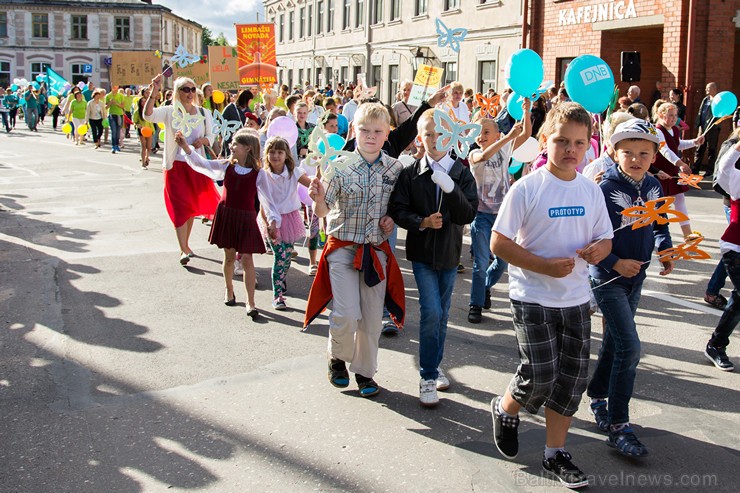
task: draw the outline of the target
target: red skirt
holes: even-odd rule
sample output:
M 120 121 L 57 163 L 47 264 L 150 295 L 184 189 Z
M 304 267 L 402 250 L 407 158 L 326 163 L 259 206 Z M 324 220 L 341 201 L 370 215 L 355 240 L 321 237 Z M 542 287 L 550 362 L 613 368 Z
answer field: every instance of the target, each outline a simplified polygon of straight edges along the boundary
M 265 253 L 266 247 L 257 223 L 257 211 L 237 209 L 226 206 L 224 202 L 220 202 L 217 207 L 209 238 L 209 242 L 221 248 L 234 248 L 237 252 L 246 254 Z
M 182 161 L 174 161 L 172 169 L 164 171 L 164 200 L 169 217 L 176 228 L 185 224 L 190 217 L 201 216 L 212 216 L 221 198 L 212 180 L 204 175 L 195 171 L 186 163 Z

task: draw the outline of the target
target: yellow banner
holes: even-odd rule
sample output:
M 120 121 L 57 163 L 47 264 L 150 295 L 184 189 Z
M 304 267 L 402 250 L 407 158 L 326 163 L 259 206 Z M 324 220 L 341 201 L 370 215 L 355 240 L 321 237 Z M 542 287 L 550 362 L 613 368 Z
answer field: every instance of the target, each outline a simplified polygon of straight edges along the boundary
M 112 62 L 109 72 L 111 86 L 134 85 L 142 85 L 149 84 L 154 77 L 160 73 L 161 69 L 161 60 L 155 56 L 154 51 L 118 51 L 112 53 Z
M 438 86 L 441 81 L 444 69 L 422 64 L 420 64 L 415 77 L 414 84 L 425 86 Z

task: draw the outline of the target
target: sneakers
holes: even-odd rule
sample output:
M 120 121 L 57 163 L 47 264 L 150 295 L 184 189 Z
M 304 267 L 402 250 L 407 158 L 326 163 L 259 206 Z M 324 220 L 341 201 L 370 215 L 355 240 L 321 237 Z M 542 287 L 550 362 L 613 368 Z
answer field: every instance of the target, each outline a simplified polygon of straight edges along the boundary
M 470 323 L 477 324 L 482 322 L 482 310 L 480 306 L 472 305 L 469 307 L 468 320 Z
M 562 484 L 571 489 L 583 487 L 588 485 L 588 480 L 586 475 L 576 466 L 571 461 L 572 456 L 568 452 L 562 451 L 558 451 L 554 457 L 550 459 L 543 459 L 543 469 L 547 472 L 556 477 Z
M 648 454 L 648 450 L 636 437 L 631 427 L 628 425 L 617 431 L 610 431 L 606 444 L 614 448 L 624 455 L 632 457 L 640 457 Z
M 704 297 L 704 301 L 708 304 L 720 310 L 724 310 L 728 302 L 728 301 L 722 294 L 713 295 L 706 293 Z
M 436 389 L 439 391 L 444 391 L 450 388 L 450 382 L 444 373 L 440 368 L 437 368 L 438 374 L 436 381 Z
M 439 399 L 437 393 L 437 383 L 434 379 L 425 380 L 422 378 L 419 385 L 420 400 L 420 404 L 425 407 L 434 407 L 439 403 Z
M 734 371 L 734 366 L 727 356 L 725 348 L 717 348 L 707 344 L 704 354 L 715 366 L 721 370 L 726 371 Z
M 345 388 L 349 386 L 349 374 L 346 368 L 346 365 L 344 361 L 339 359 L 330 359 L 328 365 L 328 379 L 333 386 L 339 388 Z
M 358 385 L 358 389 L 361 397 L 371 397 L 377 395 L 380 391 L 378 384 L 371 378 L 365 377 L 361 375 L 356 373 L 355 378 Z
M 459 263 L 457 267 L 457 273 L 461 273 L 465 272 L 465 266 L 461 263 Z
M 492 305 L 491 300 L 491 290 L 486 288 L 485 292 L 483 309 L 490 309 Z
M 604 432 L 609 432 L 609 426 L 608 415 L 607 400 L 602 400 L 590 404 L 590 409 L 595 419 L 595 421 L 599 429 Z
M 512 417 L 499 413 L 498 408 L 502 397 L 500 396 L 491 401 L 491 408 L 494 432 L 494 441 L 497 448 L 502 455 L 508 459 L 515 459 L 518 453 L 518 429 L 520 421 L 518 416 Z
M 274 309 L 279 311 L 283 311 L 287 309 L 287 305 L 282 297 L 273 300 L 272 305 Z
M 180 259 L 179 258 L 179 263 L 183 266 L 187 265 L 188 264 L 190 260 L 190 256 L 188 254 L 184 253 L 182 253 Z
M 382 325 L 381 334 L 385 336 L 394 336 L 399 334 L 399 330 L 395 323 L 391 320 L 385 320 Z

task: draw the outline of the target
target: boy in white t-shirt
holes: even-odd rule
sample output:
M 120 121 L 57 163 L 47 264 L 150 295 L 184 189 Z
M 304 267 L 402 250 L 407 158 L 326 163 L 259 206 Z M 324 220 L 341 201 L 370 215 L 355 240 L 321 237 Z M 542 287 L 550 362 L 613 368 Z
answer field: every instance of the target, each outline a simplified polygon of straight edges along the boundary
M 509 282 L 513 319 L 521 361 L 505 394 L 492 401 L 495 444 L 506 458 L 515 458 L 518 452 L 518 412 L 523 407 L 533 414 L 545 405 L 546 437 L 543 468 L 570 488 L 587 486 L 587 476 L 570 461 L 571 456 L 564 448 L 568 430 L 587 384 L 590 349 L 589 285 L 587 264 L 597 264 L 611 252 L 612 227 L 602 193 L 597 185 L 575 171 L 590 144 L 591 119 L 587 111 L 576 103 L 566 102 L 560 104 L 549 113 L 540 134 L 547 138 L 548 161 L 546 165 L 515 183 L 505 197 L 495 224 L 491 244 L 492 251 L 509 263 Z

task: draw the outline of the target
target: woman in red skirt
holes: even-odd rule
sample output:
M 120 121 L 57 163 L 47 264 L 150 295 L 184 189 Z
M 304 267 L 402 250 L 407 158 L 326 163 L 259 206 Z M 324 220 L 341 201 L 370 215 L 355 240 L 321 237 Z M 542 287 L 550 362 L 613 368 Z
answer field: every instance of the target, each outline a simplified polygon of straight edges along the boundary
M 208 242 L 224 249 L 223 273 L 226 287 L 224 304 L 232 307 L 236 302 L 233 285 L 233 277 L 236 252 L 241 254 L 241 262 L 244 272 L 244 281 L 247 298 L 247 315 L 254 319 L 258 314 L 254 298 L 256 279 L 252 253 L 265 253 L 265 246 L 257 222 L 256 198 L 259 194 L 260 206 L 269 211 L 270 204 L 266 195 L 266 173 L 260 170 L 259 158 L 260 144 L 255 131 L 243 129 L 235 134 L 231 144 L 231 160 L 206 160 L 194 151 L 180 131 L 175 136 L 175 140 L 186 156 L 187 164 L 199 173 L 212 179 L 224 181 L 223 196 L 216 210 Z
M 176 142 L 174 136 L 176 131 L 181 130 L 186 141 L 195 148 L 197 154 L 204 156 L 203 146 L 210 146 L 214 139 L 211 113 L 196 106 L 196 86 L 192 79 L 181 77 L 176 80 L 174 87 L 173 105 L 155 108 L 155 95 L 159 94 L 162 74 L 152 79 L 150 95 L 147 99 L 144 111 L 144 119 L 152 123 L 163 123 L 165 135 L 163 160 L 164 178 L 164 198 L 167 211 L 174 226 L 181 253 L 180 264 L 185 266 L 194 254 L 188 244 L 195 216 L 212 216 L 221 198 L 212 180 L 189 167 L 185 161 L 185 155 Z

